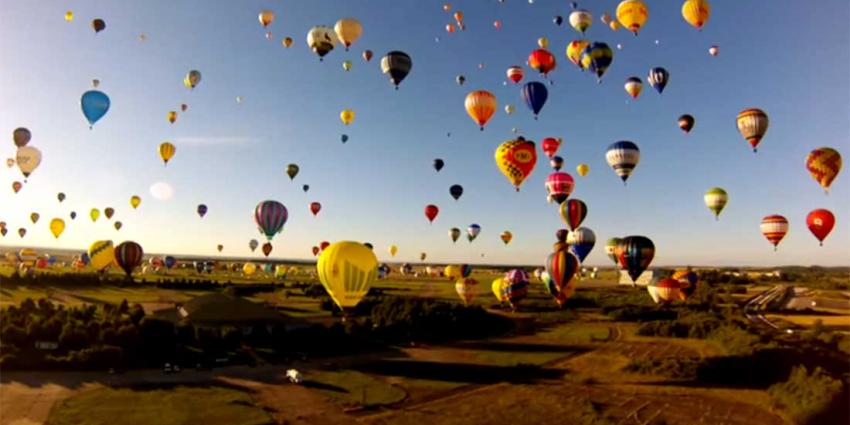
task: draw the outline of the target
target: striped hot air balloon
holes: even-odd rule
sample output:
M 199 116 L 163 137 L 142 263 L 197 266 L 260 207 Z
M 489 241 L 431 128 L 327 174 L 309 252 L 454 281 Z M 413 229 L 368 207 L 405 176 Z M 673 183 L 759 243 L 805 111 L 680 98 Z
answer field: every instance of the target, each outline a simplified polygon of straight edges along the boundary
M 484 90 L 471 91 L 466 97 L 465 102 L 465 107 L 467 112 L 471 119 L 477 123 L 482 131 L 487 123 L 493 115 L 498 105 L 496 98 L 492 93 Z
M 622 238 L 613 237 L 615 238 L 609 238 L 606 243 L 605 250 L 606 255 L 613 261 L 615 265 L 619 266 L 618 255 L 617 250 L 622 242 Z
M 642 90 L 643 85 L 641 80 L 637 77 L 631 77 L 626 80 L 624 87 L 625 91 L 634 99 L 638 97 Z
M 112 264 L 115 258 L 113 242 L 110 240 L 95 241 L 89 248 L 88 253 L 89 263 L 95 270 L 100 271 Z
M 506 301 L 515 309 L 520 301 L 527 296 L 529 281 L 528 273 L 521 269 L 513 269 L 505 274 L 503 288 L 503 295 Z
M 281 231 L 288 218 L 288 212 L 285 206 L 279 202 L 272 200 L 261 201 L 255 208 L 254 213 L 254 220 L 257 225 L 260 232 L 266 236 L 270 242 L 275 235 Z
M 115 247 L 114 253 L 115 259 L 115 263 L 124 270 L 128 279 L 132 274 L 133 269 L 141 264 L 144 252 L 142 248 L 138 243 L 131 241 L 125 241 Z
M 784 216 L 775 214 L 764 217 L 760 225 L 760 230 L 767 240 L 774 246 L 774 250 L 776 251 L 778 245 L 788 232 L 789 228 L 789 222 Z
M 842 165 L 842 158 L 837 150 L 827 147 L 821 147 L 810 152 L 806 160 L 806 167 L 810 173 L 813 179 L 819 183 L 824 190 L 828 193 L 829 187 L 840 172 Z
M 572 230 L 576 229 L 581 225 L 587 214 L 587 207 L 585 203 L 578 199 L 570 199 L 560 205 L 560 215 L 565 224 Z
M 638 163 L 640 158 L 640 152 L 638 146 L 634 143 L 630 141 L 619 141 L 609 146 L 606 153 L 606 159 L 609 165 L 613 168 L 615 172 L 622 180 L 624 184 Z
M 651 262 L 654 257 L 655 251 L 655 247 L 653 243 L 650 239 L 643 236 L 626 236 L 616 248 L 619 266 L 627 271 L 633 282 L 637 281 L 640 275 L 644 272 Z
M 687 297 L 682 292 L 683 284 L 678 280 L 671 278 L 666 278 L 654 283 L 651 282 L 647 287 L 647 291 L 655 303 L 666 305 L 678 300 L 683 300 Z
M 350 309 L 356 306 L 359 302 L 368 292 L 369 288 L 377 276 L 377 260 L 372 250 L 359 242 L 344 241 L 334 243 L 323 250 L 317 263 L 317 268 L 319 279 L 335 303 L 342 309 Z
M 568 284 L 573 279 L 579 268 L 579 259 L 573 253 L 563 250 L 550 254 L 546 261 L 545 266 L 546 272 L 554 287 L 558 292 Z M 551 288 L 549 293 L 552 293 Z
M 768 115 L 763 110 L 756 108 L 742 110 L 738 115 L 736 121 L 738 129 L 741 134 L 749 143 L 753 147 L 753 152 L 757 152 L 757 147 L 767 131 L 769 123 Z
M 523 71 L 522 67 L 514 65 L 508 68 L 506 72 L 507 78 L 515 84 L 519 83 L 522 79 L 524 75 L 524 71 Z
M 713 187 L 706 192 L 704 196 L 704 201 L 706 205 L 715 215 L 716 220 L 719 220 L 719 215 L 724 208 L 728 201 L 728 194 L 724 189 L 717 187 Z

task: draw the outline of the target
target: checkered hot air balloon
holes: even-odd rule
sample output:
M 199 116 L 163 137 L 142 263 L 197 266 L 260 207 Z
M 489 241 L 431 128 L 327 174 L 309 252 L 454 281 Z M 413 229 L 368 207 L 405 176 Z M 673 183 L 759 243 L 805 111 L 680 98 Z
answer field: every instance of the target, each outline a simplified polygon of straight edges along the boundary
M 270 242 L 275 235 L 281 231 L 288 218 L 288 212 L 285 206 L 279 202 L 272 200 L 261 201 L 255 208 L 254 213 L 254 220 L 257 225 L 260 232 L 266 236 Z
M 827 147 L 821 147 L 810 152 L 806 160 L 806 167 L 814 180 L 818 182 L 824 190 L 828 193 L 829 187 L 840 172 L 842 165 L 842 158 L 837 150 Z

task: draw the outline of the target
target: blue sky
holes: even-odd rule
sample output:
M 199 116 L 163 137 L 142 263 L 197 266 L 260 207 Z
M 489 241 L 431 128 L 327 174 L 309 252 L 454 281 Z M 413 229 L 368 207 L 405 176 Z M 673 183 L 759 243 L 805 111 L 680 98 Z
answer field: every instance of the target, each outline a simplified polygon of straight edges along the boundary
M 8 1 L 0 2 L 0 135 L 24 125 L 34 133 L 31 144 L 44 152 L 44 162 L 17 196 L 9 186 L 21 177 L 15 168 L 0 170 L 0 217 L 11 229 L 0 244 L 84 248 L 96 239 L 137 240 L 147 251 L 214 255 L 217 243 L 225 244 L 224 255 L 249 255 L 248 240 L 259 237 L 250 212 L 263 199 L 278 199 L 290 209 L 289 223 L 274 242 L 276 258 L 310 258 L 310 247 L 321 242 L 347 239 L 372 242 L 380 259 L 389 259 L 386 247 L 399 245 L 398 261 L 413 261 L 426 251 L 430 262 L 543 262 L 561 225 L 555 205 L 547 204 L 543 181 L 551 171 L 544 155 L 518 194 L 499 172 L 492 158 L 496 145 L 519 134 L 538 142 L 548 135 L 565 139 L 560 152 L 577 181 L 574 196 L 587 202 L 590 211 L 584 224 L 596 233 L 597 245 L 585 263 L 608 265 L 603 248 L 606 238 L 640 233 L 656 242 L 656 265 L 687 264 L 750 265 L 804 264 L 847 265 L 850 253 L 848 170 L 839 175 L 827 197 L 803 166 L 810 149 L 830 145 L 850 159 L 850 36 L 847 1 L 825 0 L 813 5 L 797 1 L 713 2 L 713 16 L 701 33 L 684 23 L 679 2 L 649 1 L 650 18 L 638 37 L 624 30 L 612 32 L 597 18 L 616 9 L 616 0 L 580 2 L 595 15 L 587 39 L 622 45 L 600 85 L 565 59 L 565 46 L 581 36 L 567 25 L 553 25 L 553 15 L 569 16 L 569 1 L 454 1 L 454 10 L 463 10 L 467 31 L 447 34 L 443 27 L 453 19 L 436 1 L 335 1 Z M 519 97 L 519 87 L 502 85 L 508 65 L 522 65 L 543 35 L 558 60 L 548 101 L 536 122 Z M 309 28 L 349 16 L 361 20 L 365 32 L 348 53 L 338 45 L 321 63 L 304 42 Z M 604 160 L 605 147 L 618 140 L 632 140 L 641 147 L 642 159 L 625 188 Z M 770 128 L 756 155 L 736 131 L 735 116 L 745 107 L 762 107 L 770 116 Z M 112 109 L 91 131 L 80 110 L 79 99 L 95 77 L 112 100 Z M 501 107 L 482 133 L 462 107 L 467 91 L 492 90 Z M 413 71 L 396 92 L 379 70 L 380 56 L 391 50 L 405 50 L 413 59 Z M 630 101 L 622 85 L 633 74 L 643 80 L 654 65 L 668 68 L 672 77 L 662 97 L 645 84 L 639 100 Z M 838 223 L 822 248 L 804 226 L 807 212 L 826 207 L 835 213 Z M 792 228 L 776 253 L 758 231 L 761 217 L 775 213 L 786 215 Z M 725 187 L 731 198 L 718 223 L 702 202 L 703 193 L 712 186 Z M 93 224 L 87 217 L 88 209 L 113 206 L 124 227 L 119 233 L 103 217 Z M 484 228 L 477 241 L 450 243 L 448 228 L 465 228 L 473 222 Z M 170 182 L 176 192 L 170 201 L 154 200 L 148 188 L 157 181 Z M 155 147 L 169 139 L 178 149 L 167 169 L 159 160 Z M 256 17 L 266 7 L 276 13 L 270 42 Z M 181 83 L 190 68 L 202 71 L 203 82 L 191 93 Z M 69 228 L 56 241 L 47 228 L 53 216 L 65 217 Z M 675 119 L 685 112 L 696 116 L 695 130 L 684 136 Z M 433 226 L 428 224 L 422 209 L 432 202 L 442 209 Z M 356 110 L 356 121 L 347 128 L 337 118 L 345 107 Z M 183 102 L 190 106 L 172 126 L 164 117 Z M 106 20 L 107 30 L 95 35 L 88 24 L 96 17 Z M 465 187 L 463 198 L 454 202 L 447 189 L 457 182 Z M 293 183 L 283 171 L 291 161 L 302 167 Z M 15 155 L 10 136 L 0 148 L 2 158 Z M 573 170 L 581 161 L 590 165 L 590 174 L 582 179 Z M 307 207 L 312 200 L 322 202 L 323 210 L 314 219 Z M 498 236 L 508 228 L 515 240 L 505 248 Z M 437 156 L 447 163 L 438 175 L 430 166 Z M 201 221 L 194 208 L 203 201 L 210 211 Z M 144 198 L 137 211 L 128 206 L 133 193 Z M 370 63 L 359 58 L 365 48 L 376 52 Z M 34 210 L 43 216 L 35 227 L 27 219 Z M 14 233 L 19 226 L 31 230 L 23 241 Z M 344 73 L 341 62 L 351 58 L 354 69 Z M 287 35 L 295 40 L 288 50 L 279 43 Z M 710 57 L 706 50 L 719 44 L 720 56 Z M 507 102 L 517 107 L 511 116 L 501 109 Z M 69 8 L 76 16 L 71 24 L 62 18 Z M 60 205 L 54 196 L 61 190 L 69 197 Z M 459 73 L 467 77 L 464 87 L 453 82 Z M 66 219 L 72 209 L 80 214 L 74 222 Z M 526 67 L 526 81 L 539 79 Z M 342 132 L 351 136 L 347 145 L 340 142 Z

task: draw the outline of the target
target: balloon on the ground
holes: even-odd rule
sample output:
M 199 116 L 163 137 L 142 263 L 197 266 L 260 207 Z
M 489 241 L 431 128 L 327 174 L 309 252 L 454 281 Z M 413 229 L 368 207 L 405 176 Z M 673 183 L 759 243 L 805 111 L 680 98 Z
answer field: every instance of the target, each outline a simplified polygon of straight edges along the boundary
M 478 281 L 472 278 L 462 278 L 457 280 L 455 287 L 456 291 L 464 304 L 468 306 L 472 301 L 475 298 Z
M 666 305 L 678 300 L 683 300 L 687 297 L 682 291 L 683 284 L 678 280 L 671 278 L 665 278 L 655 282 L 650 282 L 647 286 L 647 291 L 655 303 Z
M 97 271 L 100 271 L 112 264 L 115 258 L 113 242 L 110 240 L 95 241 L 89 248 L 87 252 L 90 266 Z

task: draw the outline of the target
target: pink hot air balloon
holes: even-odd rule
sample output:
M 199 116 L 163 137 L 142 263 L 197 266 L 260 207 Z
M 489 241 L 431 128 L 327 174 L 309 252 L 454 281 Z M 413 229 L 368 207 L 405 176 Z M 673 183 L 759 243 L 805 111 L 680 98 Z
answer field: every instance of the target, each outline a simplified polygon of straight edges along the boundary
M 565 201 L 573 191 L 575 184 L 573 177 L 567 173 L 563 172 L 554 172 L 547 177 L 545 184 L 547 191 L 547 202 L 555 202 L 559 204 Z

